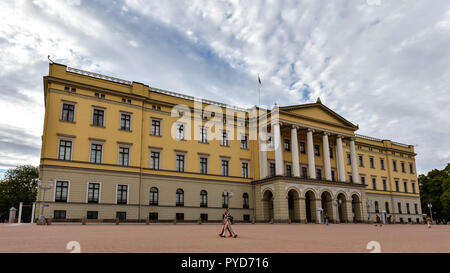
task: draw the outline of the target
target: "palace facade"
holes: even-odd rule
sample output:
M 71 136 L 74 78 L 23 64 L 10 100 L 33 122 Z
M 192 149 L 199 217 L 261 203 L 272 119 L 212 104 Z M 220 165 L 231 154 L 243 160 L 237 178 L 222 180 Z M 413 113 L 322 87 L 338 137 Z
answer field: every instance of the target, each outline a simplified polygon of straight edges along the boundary
M 385 217 L 397 222 L 423 222 L 413 146 L 356 134 L 358 127 L 321 103 L 319 98 L 316 103 L 287 106 L 275 106 L 271 109 L 257 108 L 245 109 L 155 88 L 136 82 L 131 82 L 54 63 L 49 65 L 49 75 L 44 77 L 45 116 L 40 167 L 41 186 L 38 193 L 37 219 L 43 210 L 43 215 L 56 221 L 78 221 L 84 218 L 108 221 L 118 218 L 122 221 L 198 221 L 221 221 L 224 207 L 230 208 L 236 221 L 321 223 L 326 212 L 333 222 L 365 222 Z

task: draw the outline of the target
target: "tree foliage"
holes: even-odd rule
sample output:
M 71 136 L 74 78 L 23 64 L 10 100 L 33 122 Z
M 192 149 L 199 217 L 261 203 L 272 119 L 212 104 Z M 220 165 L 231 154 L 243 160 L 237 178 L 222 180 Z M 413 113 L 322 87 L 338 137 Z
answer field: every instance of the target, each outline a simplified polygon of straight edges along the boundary
M 421 203 L 423 212 L 429 214 L 428 202 L 432 204 L 433 220 L 450 220 L 450 163 L 443 170 L 439 170 L 435 169 L 431 171 L 426 175 L 419 175 L 419 184 L 421 196 Z
M 39 175 L 39 169 L 36 167 L 28 165 L 24 165 L 8 170 L 5 174 L 4 178 L 0 180 L 0 220 L 3 221 L 9 218 L 9 209 L 12 207 L 19 208 L 19 203 L 22 201 L 25 207 L 30 208 L 31 204 L 36 201 L 37 191 L 37 182 Z M 26 209 L 23 214 L 24 218 L 29 217 L 29 213 L 32 209 Z

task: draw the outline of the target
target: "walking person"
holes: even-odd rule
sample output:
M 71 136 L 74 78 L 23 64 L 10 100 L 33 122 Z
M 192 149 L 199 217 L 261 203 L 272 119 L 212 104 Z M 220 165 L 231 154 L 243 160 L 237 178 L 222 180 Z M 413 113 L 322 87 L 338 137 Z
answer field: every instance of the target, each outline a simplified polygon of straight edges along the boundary
M 426 218 L 427 225 L 429 229 L 431 226 L 431 219 L 428 215 Z
M 328 212 L 327 214 L 326 212 L 324 217 L 325 219 L 325 223 L 328 227 L 329 219 Z
M 229 213 L 229 209 L 227 208 L 224 213 L 224 223 L 221 234 L 218 236 L 223 237 L 225 237 L 225 230 L 229 230 L 228 231 L 231 238 L 233 236 L 235 239 L 238 235 L 239 234 L 235 233 L 231 226 L 232 218 L 231 214 Z

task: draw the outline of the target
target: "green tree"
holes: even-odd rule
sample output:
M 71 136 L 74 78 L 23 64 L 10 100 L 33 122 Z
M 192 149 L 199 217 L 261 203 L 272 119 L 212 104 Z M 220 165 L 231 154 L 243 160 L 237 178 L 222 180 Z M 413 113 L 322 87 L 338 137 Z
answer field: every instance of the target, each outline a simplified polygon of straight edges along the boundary
M 23 202 L 24 206 L 23 213 L 22 212 L 23 219 L 29 219 L 31 216 L 31 204 L 36 201 L 37 191 L 37 182 L 39 175 L 39 171 L 37 167 L 27 165 L 23 165 L 9 170 L 5 173 L 4 179 L 0 180 L 0 221 L 4 221 L 8 219 L 9 215 L 9 209 L 12 207 L 19 208 L 19 203 Z
M 426 175 L 419 175 L 419 184 L 421 196 L 421 200 L 422 212 L 429 214 L 428 202 L 432 204 L 433 220 L 441 220 L 443 219 L 450 220 L 450 163 L 443 170 L 439 170 L 435 169 L 431 171 Z

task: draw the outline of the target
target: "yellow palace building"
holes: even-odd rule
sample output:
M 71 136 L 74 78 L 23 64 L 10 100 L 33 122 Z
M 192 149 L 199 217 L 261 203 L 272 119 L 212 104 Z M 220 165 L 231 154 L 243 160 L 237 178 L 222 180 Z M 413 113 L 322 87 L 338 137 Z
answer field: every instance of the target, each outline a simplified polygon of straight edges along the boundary
M 40 165 L 40 184 L 36 215 L 60 221 L 79 221 L 84 218 L 110 222 L 118 218 L 122 221 L 221 221 L 224 207 L 230 208 L 235 221 L 322 223 L 326 214 L 332 222 L 361 222 L 374 221 L 378 216 L 382 221 L 418 223 L 422 221 L 414 151 L 413 146 L 356 134 L 358 127 L 321 103 L 319 98 L 316 103 L 287 106 L 274 106 L 270 109 L 256 107 L 245 109 L 155 88 L 146 85 L 52 63 L 49 67 L 49 75 L 44 77 L 45 114 Z

